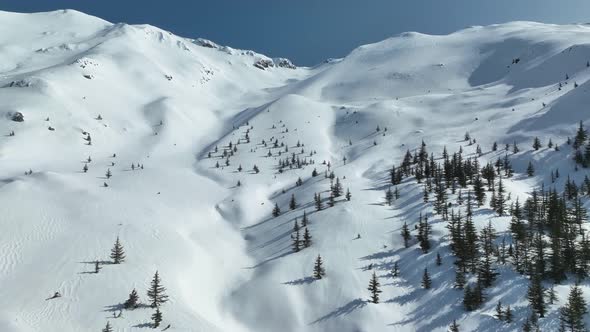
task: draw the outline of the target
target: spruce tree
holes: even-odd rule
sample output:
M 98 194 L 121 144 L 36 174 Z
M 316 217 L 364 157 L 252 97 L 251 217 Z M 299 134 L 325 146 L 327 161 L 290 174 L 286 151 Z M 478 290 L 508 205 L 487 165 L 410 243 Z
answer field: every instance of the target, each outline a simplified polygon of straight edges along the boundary
M 495 309 L 496 313 L 495 312 L 495 317 L 499 320 L 503 320 L 505 316 L 504 316 L 505 314 L 502 305 L 501 301 L 498 301 Z
M 392 277 L 394 277 L 394 278 L 399 276 L 399 272 L 398 263 L 399 262 L 395 261 L 392 269 Z
M 510 307 L 510 305 L 507 305 L 505 310 L 504 311 L 504 319 L 507 323 L 511 323 L 513 319 L 513 316 L 512 311 Z
M 153 322 L 153 328 L 158 328 L 162 320 L 162 314 L 159 309 L 159 307 L 156 307 L 156 311 L 152 314 L 151 318 Z
M 427 267 L 426 269 L 425 267 L 421 283 L 421 286 L 425 289 L 430 289 L 432 284 L 432 281 L 428 273 Z
M 442 259 L 439 253 L 437 252 L 436 258 L 435 261 L 436 265 L 438 266 L 442 265 Z
M 303 247 L 306 248 L 310 247 L 312 243 L 311 238 L 312 240 L 312 236 L 311 236 L 307 227 L 304 228 L 303 241 Z
M 108 180 L 112 175 L 111 171 L 109 170 L 111 169 L 107 169 L 107 171 L 105 175 Z
M 278 217 L 280 215 L 281 211 L 278 205 L 278 203 L 275 203 L 275 205 L 272 211 L 272 216 L 274 217 Z
M 291 236 L 292 240 L 292 248 L 294 252 L 298 252 L 302 249 L 301 248 L 300 231 L 298 227 Z
M 380 287 L 380 283 L 379 283 L 375 272 L 373 272 L 372 277 L 369 283 L 368 289 L 371 293 L 370 301 L 375 304 L 379 303 L 379 293 L 381 293 Z
M 539 138 L 537 137 L 534 138 L 533 147 L 535 151 L 540 149 L 542 146 L 542 145 Z
M 137 292 L 134 288 L 129 295 L 129 297 L 124 303 L 124 308 L 127 309 L 134 309 L 138 307 L 139 305 L 139 297 Z
M 529 161 L 527 168 L 527 170 L 526 171 L 528 176 L 531 177 L 534 175 L 535 170 L 533 165 L 531 161 Z
M 166 290 L 164 286 L 162 286 L 158 271 L 156 271 L 152 280 L 150 287 L 147 292 L 147 296 L 149 300 L 151 307 L 155 308 L 168 301 L 168 297 L 166 294 Z
M 316 210 L 319 211 L 323 209 L 323 206 L 321 198 L 320 193 L 316 193 L 314 196 L 315 206 Z
M 112 249 L 111 250 L 110 258 L 113 259 L 113 263 L 115 264 L 119 264 L 125 261 L 125 255 L 123 247 L 120 242 L 119 237 L 117 237 L 114 245 Z
M 402 225 L 401 235 L 404 241 L 404 247 L 407 248 L 408 248 L 409 244 L 409 240 L 411 239 L 411 235 L 408 227 L 406 222 L 405 221 L 403 227 Z
M 567 302 L 560 310 L 560 318 L 569 331 L 574 332 L 579 332 L 586 331 L 583 317 L 587 312 L 587 305 L 583 296 L 583 292 L 577 284 L 570 288 L 570 293 L 569 293 Z
M 322 279 L 325 275 L 325 270 L 323 267 L 323 262 L 321 256 L 318 254 L 314 265 L 313 276 L 316 279 Z
M 527 297 L 532 308 L 540 317 L 544 317 L 546 310 L 545 302 L 544 299 L 545 291 L 542 285 L 542 279 L 539 273 L 536 273 L 532 278 L 529 284 L 529 287 L 527 293 Z
M 459 329 L 460 325 L 458 324 L 457 324 L 456 320 L 453 320 L 452 324 L 449 327 L 449 331 L 452 332 L 457 332 L 461 331 Z
M 350 201 L 351 199 L 351 193 L 349 189 L 347 188 L 346 194 L 345 197 L 347 201 Z
M 296 200 L 294 194 L 292 194 L 291 197 L 289 205 L 289 207 L 291 210 L 295 210 L 297 206 Z
M 385 200 L 387 205 L 391 206 L 393 201 L 393 192 L 391 191 L 391 187 L 389 187 L 385 194 Z

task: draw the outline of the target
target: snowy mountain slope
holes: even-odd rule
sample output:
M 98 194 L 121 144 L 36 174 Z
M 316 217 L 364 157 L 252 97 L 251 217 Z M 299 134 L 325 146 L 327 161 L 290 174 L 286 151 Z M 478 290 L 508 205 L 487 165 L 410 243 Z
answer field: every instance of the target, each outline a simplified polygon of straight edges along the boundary
M 343 59 L 312 68 L 293 68 L 260 54 L 223 47 L 206 40 L 181 38 L 149 25 L 112 24 L 73 10 L 33 14 L 0 13 L 0 134 L 0 202 L 2 209 L 0 240 L 0 328 L 7 331 L 97 331 L 110 321 L 116 331 L 136 331 L 149 326 L 152 309 L 124 310 L 122 318 L 112 318 L 134 287 L 144 303 L 152 274 L 158 269 L 171 300 L 162 306 L 163 326 L 171 324 L 171 331 L 441 331 L 456 319 L 466 331 L 517 331 L 528 314 L 527 279 L 507 266 L 499 266 L 502 276 L 487 292 L 488 299 L 480 310 L 466 313 L 462 306 L 462 292 L 453 288 L 454 270 L 446 224 L 422 198 L 422 186 L 408 178 L 397 187 L 402 196 L 390 207 L 383 203 L 392 164 L 399 165 L 407 149 L 415 151 L 423 139 L 438 159 L 445 145 L 451 154 L 462 147 L 466 157 L 476 157 L 476 144 L 468 145 L 462 137 L 468 131 L 484 151 L 479 164 L 505 157 L 504 144 L 518 143 L 522 151 L 510 157 L 517 176 L 504 181 L 513 198 L 523 201 L 534 187 L 550 182 L 549 171 L 558 168 L 563 176 L 556 183 L 562 189 L 567 173 L 580 184 L 587 170 L 574 171 L 571 148 L 564 144 L 580 120 L 590 120 L 587 110 L 590 49 L 590 36 L 587 25 L 558 26 L 524 22 L 469 28 L 444 37 L 408 33 L 371 45 L 362 46 Z M 405 221 L 413 229 L 420 213 L 431 216 L 433 250 L 423 255 L 415 244 L 405 249 L 399 232 Z M 300 222 L 306 211 L 313 245 L 293 253 L 291 237 L 294 221 Z M 486 205 L 476 211 L 475 221 L 479 229 L 489 222 L 503 235 L 511 217 L 499 217 Z M 337 198 L 335 206 L 327 208 L 330 181 L 323 174 L 333 170 L 353 199 Z M 367 303 L 367 286 L 373 270 L 379 278 L 383 291 L 380 304 Z M 507 325 L 492 318 L 497 300 L 512 306 L 516 322 Z M 119 235 L 128 257 L 122 265 L 109 264 L 109 249 Z M 561 151 L 529 149 L 535 135 L 563 146 Z M 319 253 L 324 258 L 327 277 L 319 281 L 311 278 L 314 261 Z M 542 330 L 556 330 L 559 323 L 556 304 L 541 322 Z M 432 273 L 433 289 L 422 290 L 419 283 L 425 266 Z M 298 158 L 302 168 L 279 167 L 279 160 Z M 320 192 L 326 208 L 316 212 L 313 196 Z M 538 170 L 534 178 L 523 175 L 530 159 Z M 556 287 L 563 305 L 570 281 Z M 390 277 L 394 261 L 400 265 L 402 278 Z M 92 273 L 94 260 L 105 261 L 99 274 Z M 276 202 L 282 211 L 276 219 L 270 214 Z M 11 121 L 16 111 L 24 114 L 24 122 Z M 291 195 L 297 197 L 297 208 L 289 210 Z M 44 300 L 56 291 L 63 293 L 60 299 Z M 445 264 L 434 265 L 437 251 Z M 499 151 L 489 151 L 495 140 L 500 146 Z M 311 177 L 314 167 L 320 175 Z

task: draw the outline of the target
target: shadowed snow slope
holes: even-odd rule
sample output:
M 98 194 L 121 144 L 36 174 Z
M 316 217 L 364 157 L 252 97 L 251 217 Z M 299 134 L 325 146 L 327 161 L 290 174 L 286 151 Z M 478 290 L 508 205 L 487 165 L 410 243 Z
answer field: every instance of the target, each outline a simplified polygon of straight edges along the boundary
M 72 10 L 31 14 L 0 12 L 0 284 L 0 331 L 98 331 L 109 321 L 116 331 L 137 331 L 149 326 L 152 309 L 142 307 L 112 319 L 135 287 L 143 304 L 148 302 L 146 291 L 157 269 L 171 299 L 160 308 L 169 331 L 444 331 L 455 318 L 466 331 L 518 330 L 527 315 L 526 278 L 507 269 L 487 294 L 489 299 L 479 311 L 465 312 L 461 306 L 462 292 L 452 288 L 454 273 L 446 223 L 433 214 L 433 251 L 422 255 L 416 244 L 406 249 L 399 234 L 404 221 L 413 229 L 420 212 L 432 215 L 431 205 L 423 203 L 421 186 L 408 180 L 397 186 L 402 196 L 390 207 L 382 202 L 392 164 L 399 165 L 407 149 L 414 150 L 423 141 L 438 158 L 445 145 L 451 154 L 461 147 L 467 156 L 474 156 L 476 147 L 462 140 L 467 131 L 484 150 L 479 163 L 505 156 L 503 151 L 491 152 L 492 143 L 519 143 L 524 151 L 511 158 L 518 175 L 505 181 L 513 200 L 522 200 L 556 168 L 579 181 L 587 171 L 574 172 L 570 149 L 529 151 L 534 136 L 563 145 L 580 120 L 590 120 L 586 106 L 590 101 L 590 28 L 585 25 L 561 26 L 524 22 L 470 28 L 442 37 L 409 32 L 371 45 L 360 46 L 345 58 L 312 68 L 293 68 L 287 60 L 221 46 L 206 40 L 181 38 L 153 26 L 115 24 Z M 350 202 L 339 196 L 334 206 L 316 212 L 313 196 L 319 192 L 327 208 L 330 182 L 323 176 L 329 167 L 353 196 Z M 293 253 L 291 239 L 294 220 L 301 221 L 304 210 L 308 216 L 312 247 Z M 474 218 L 479 228 L 491 220 L 500 233 L 506 231 L 510 217 L 497 217 L 489 208 L 480 208 Z M 513 306 L 516 322 L 508 325 L 491 318 L 497 300 Z M 373 270 L 382 284 L 381 304 L 368 303 L 367 284 Z M 110 264 L 109 251 L 118 235 L 128 255 L 122 265 Z M 325 259 L 326 279 L 312 279 L 313 262 L 319 253 Z M 556 305 L 541 323 L 543 330 L 555 330 L 559 324 Z M 419 283 L 425 266 L 432 272 L 433 289 L 422 290 Z M 535 162 L 538 176 L 527 178 L 522 175 L 530 159 Z M 399 263 L 403 278 L 390 277 L 394 260 Z M 566 284 L 555 287 L 563 304 L 568 289 Z M 278 165 L 286 159 L 303 163 L 301 168 Z M 276 219 L 270 214 L 276 202 L 283 212 Z M 442 255 L 444 265 L 434 265 L 436 251 Z M 23 114 L 24 122 L 11 121 L 16 111 Z M 289 210 L 292 194 L 299 204 Z M 44 300 L 58 290 L 61 298 Z M 103 269 L 93 274 L 97 259 Z M 320 176 L 311 177 L 314 167 Z

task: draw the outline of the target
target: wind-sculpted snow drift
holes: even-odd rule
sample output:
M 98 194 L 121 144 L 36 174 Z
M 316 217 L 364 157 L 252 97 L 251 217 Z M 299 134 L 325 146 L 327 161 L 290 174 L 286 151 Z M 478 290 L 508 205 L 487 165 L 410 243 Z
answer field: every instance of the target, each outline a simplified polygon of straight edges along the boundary
M 408 148 L 413 155 L 423 143 L 438 162 L 445 146 L 450 155 L 461 149 L 463 158 L 477 158 L 480 166 L 509 156 L 515 175 L 502 181 L 511 203 L 524 202 L 534 189 L 551 183 L 549 174 L 560 169 L 554 185 L 561 191 L 568 175 L 580 185 L 588 170 L 573 163 L 574 150 L 565 143 L 575 132 L 578 121 L 589 121 L 590 29 L 585 25 L 555 25 L 521 22 L 470 28 L 442 37 L 409 32 L 374 44 L 359 47 L 348 56 L 310 68 L 293 66 L 290 61 L 221 46 L 204 39 L 186 39 L 149 25 L 114 24 L 71 10 L 31 14 L 0 12 L 0 262 L 0 331 L 100 331 L 108 321 L 115 331 L 136 331 L 151 327 L 152 310 L 146 293 L 157 270 L 170 300 L 160 306 L 163 328 L 170 324 L 169 331 L 446 331 L 454 319 L 464 331 L 517 331 L 531 313 L 527 299 L 528 277 L 515 271 L 511 263 L 493 263 L 500 275 L 485 291 L 486 301 L 475 311 L 464 310 L 463 291 L 454 288 L 455 267 L 446 220 L 423 197 L 423 186 L 412 173 L 393 187 L 389 175 L 392 165 L 400 166 Z M 511 239 L 508 213 L 500 217 L 487 203 L 474 210 L 474 224 L 479 231 L 490 221 L 497 232 L 496 245 Z M 554 287 L 559 299 L 538 323 L 544 332 L 559 329 L 559 311 L 575 278 L 571 277 Z M 415 238 L 420 213 L 431 226 L 430 250 L 424 254 Z M 367 287 L 374 271 L 381 286 L 380 304 L 370 303 Z M 110 249 L 118 236 L 127 254 L 122 264 L 111 264 Z M 512 308 L 513 323 L 494 318 L 497 301 Z M 123 304 L 135 287 L 144 306 L 125 311 Z M 312 238 L 297 251 L 293 240 L 296 221 L 302 238 L 305 227 Z M 317 254 L 322 257 L 326 274 L 321 280 L 312 275 Z M 466 212 L 455 191 L 447 190 L 452 210 Z M 342 186 L 342 196 L 330 197 L 331 171 Z M 397 189 L 399 196 L 389 206 L 384 199 L 387 188 Z M 400 232 L 405 222 L 413 236 L 407 249 Z M 432 287 L 424 290 L 420 284 L 426 267 L 432 279 Z M 536 151 L 530 146 L 538 135 L 545 146 Z M 534 163 L 535 176 L 526 176 L 528 162 Z M 521 148 L 515 155 L 503 146 L 516 144 Z M 586 281 L 580 282 L 586 298 L 590 295 Z M 24 121 L 12 121 L 16 112 L 22 113 Z M 319 195 L 323 208 L 318 211 L 315 196 Z M 546 148 L 549 139 L 561 149 Z M 468 282 L 476 282 L 476 274 L 467 274 Z M 391 275 L 396 262 L 401 273 Z M 62 297 L 45 300 L 57 291 Z M 438 253 L 443 265 L 434 263 Z

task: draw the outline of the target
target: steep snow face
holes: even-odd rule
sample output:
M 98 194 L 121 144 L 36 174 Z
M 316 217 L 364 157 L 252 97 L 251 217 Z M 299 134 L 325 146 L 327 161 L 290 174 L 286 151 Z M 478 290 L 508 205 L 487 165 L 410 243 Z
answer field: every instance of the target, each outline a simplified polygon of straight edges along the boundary
M 570 150 L 564 143 L 580 120 L 587 120 L 590 37 L 587 25 L 560 26 L 521 22 L 466 29 L 443 37 L 408 33 L 356 49 L 347 57 L 312 68 L 296 68 L 290 61 L 221 46 L 204 39 L 186 39 L 149 25 L 114 24 L 69 10 L 34 14 L 0 13 L 0 132 L 7 136 L 0 137 L 0 284 L 0 330 L 5 331 L 99 331 L 109 320 L 116 330 L 135 331 L 149 326 L 152 309 L 125 310 L 121 318 L 112 318 L 134 287 L 144 304 L 152 275 L 158 270 L 171 300 L 162 306 L 164 325 L 178 331 L 444 331 L 454 319 L 467 331 L 517 330 L 527 314 L 526 279 L 502 266 L 502 277 L 487 293 L 489 299 L 481 310 L 468 313 L 461 308 L 462 292 L 452 289 L 454 275 L 446 225 L 422 199 L 422 186 L 408 180 L 397 187 L 402 197 L 391 206 L 383 205 L 383 192 L 389 187 L 388 172 L 392 164 L 398 165 L 408 149 L 413 151 L 424 141 L 437 158 L 446 146 L 450 153 L 462 148 L 466 156 L 474 156 L 478 143 L 484 151 L 479 164 L 505 156 L 505 151 L 490 151 L 493 142 L 519 144 L 523 151 L 510 157 L 518 176 L 505 181 L 513 200 L 525 198 L 533 187 L 548 181 L 548 171 L 559 168 L 563 179 L 568 173 L 579 182 L 586 172 L 574 172 Z M 433 251 L 422 255 L 415 244 L 406 249 L 398 233 L 405 222 L 413 229 L 420 213 L 431 216 Z M 330 181 L 323 175 L 332 170 L 353 199 L 337 198 L 334 206 L 315 212 L 313 196 L 318 192 L 327 206 Z M 296 253 L 292 250 L 292 228 L 307 213 L 312 246 Z M 491 220 L 498 231 L 505 233 L 509 220 L 484 207 L 477 211 L 475 222 L 479 228 Z M 498 299 L 514 308 L 516 322 L 509 326 L 490 318 Z M 367 284 L 374 270 L 383 289 L 381 304 L 368 304 Z M 128 255 L 124 264 L 109 264 L 109 250 L 118 235 Z M 561 151 L 528 149 L 535 135 L 564 146 Z M 311 277 L 313 262 L 319 253 L 325 260 L 327 277 L 319 281 Z M 552 331 L 559 323 L 554 305 L 541 327 Z M 432 272 L 433 290 L 419 289 L 425 266 Z M 521 176 L 529 161 L 534 161 L 538 176 L 529 178 Z M 403 277 L 393 279 L 389 272 L 397 260 Z M 478 141 L 470 146 L 462 139 L 466 131 Z M 565 284 L 557 287 L 562 304 L 568 288 Z M 443 258 L 443 266 L 433 265 L 437 251 Z M 24 122 L 11 121 L 16 112 L 23 113 Z M 270 215 L 276 203 L 282 211 L 277 218 Z M 44 300 L 58 290 L 61 298 Z M 92 274 L 97 259 L 103 269 Z M 291 197 L 297 198 L 294 210 L 289 208 Z

